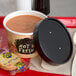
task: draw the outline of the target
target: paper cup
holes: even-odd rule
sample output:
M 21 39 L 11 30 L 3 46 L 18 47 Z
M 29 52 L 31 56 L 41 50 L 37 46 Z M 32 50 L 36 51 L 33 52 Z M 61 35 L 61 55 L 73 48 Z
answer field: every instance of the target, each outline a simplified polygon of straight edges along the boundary
M 33 36 L 33 31 L 30 33 L 24 33 L 16 32 L 10 29 L 6 26 L 7 21 L 14 17 L 22 15 L 31 15 L 35 16 L 40 17 L 43 19 L 47 17 L 47 16 L 42 13 L 35 11 L 18 11 L 14 12 L 6 16 L 3 22 L 5 28 L 7 33 L 8 43 L 10 51 L 11 52 L 12 52 L 18 55 L 22 58 L 31 58 L 37 56 L 38 53 L 37 52 L 35 48 L 34 47 L 33 42 L 32 44 Z M 29 42 L 29 43 L 28 44 L 28 42 Z M 31 48 L 30 49 L 30 47 L 31 47 Z

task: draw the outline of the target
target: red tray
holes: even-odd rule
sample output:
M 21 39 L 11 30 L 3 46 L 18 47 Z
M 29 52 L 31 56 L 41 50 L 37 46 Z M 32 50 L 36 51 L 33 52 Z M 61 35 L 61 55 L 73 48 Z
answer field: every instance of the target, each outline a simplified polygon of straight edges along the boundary
M 14 76 L 70 76 L 68 75 L 55 74 L 49 73 L 39 72 L 31 70 L 28 69 L 28 70 L 22 73 L 18 73 L 15 75 L 13 75 Z M 54 17 L 60 20 L 60 22 L 61 20 L 63 24 L 64 23 L 67 28 L 76 28 L 76 17 Z M 0 76 L 8 76 L 12 76 L 12 75 L 10 75 L 8 72 L 1 69 L 0 70 Z M 4 30 L 3 23 L 3 21 L 4 17 L 2 15 L 0 18 L 0 31 L 1 29 Z M 0 35 L 2 34 L 1 32 Z M 5 43 L 5 45 L 6 45 L 6 44 Z

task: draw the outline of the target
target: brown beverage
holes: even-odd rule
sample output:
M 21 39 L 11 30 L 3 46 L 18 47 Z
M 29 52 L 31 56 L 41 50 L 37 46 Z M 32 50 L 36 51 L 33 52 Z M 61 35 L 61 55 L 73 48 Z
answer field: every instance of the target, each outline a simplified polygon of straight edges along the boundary
M 36 16 L 30 15 L 19 15 L 21 16 L 17 16 L 9 20 L 8 20 L 6 24 L 8 28 L 16 32 L 25 33 L 29 33 L 33 32 L 34 29 L 36 24 L 41 20 L 43 19 L 41 18 Z

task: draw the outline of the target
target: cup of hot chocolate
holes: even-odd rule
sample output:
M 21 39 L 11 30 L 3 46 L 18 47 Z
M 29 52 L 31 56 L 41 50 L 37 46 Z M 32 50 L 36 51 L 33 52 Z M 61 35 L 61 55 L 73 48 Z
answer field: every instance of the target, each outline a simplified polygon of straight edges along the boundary
M 15 53 L 16 54 L 22 58 L 31 58 L 37 56 L 37 54 L 38 54 L 36 49 L 34 48 L 33 39 L 33 32 L 35 27 L 37 23 L 46 18 L 48 17 L 44 14 L 36 11 L 17 11 L 15 12 L 14 12 L 6 16 L 3 22 L 5 28 L 7 33 L 8 43 L 10 51 L 11 52 Z

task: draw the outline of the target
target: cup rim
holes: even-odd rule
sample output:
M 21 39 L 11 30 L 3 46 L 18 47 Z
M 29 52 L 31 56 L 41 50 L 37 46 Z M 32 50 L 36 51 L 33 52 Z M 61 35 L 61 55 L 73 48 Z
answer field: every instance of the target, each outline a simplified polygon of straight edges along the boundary
M 3 23 L 4 28 L 12 33 L 20 35 L 33 35 L 33 32 L 27 33 L 22 33 L 14 31 L 10 29 L 6 26 L 6 22 L 8 21 L 6 21 L 9 16 L 14 14 L 15 13 L 25 12 L 26 13 L 31 12 L 29 13 L 33 12 L 31 13 L 36 13 L 41 15 L 45 17 L 46 18 L 48 17 L 44 14 L 38 11 L 30 10 L 24 11 L 26 10 L 22 10 L 20 11 L 16 11 L 9 14 L 4 18 Z M 26 15 L 28 15 L 27 13 Z M 16 17 L 15 15 L 14 17 Z M 30 13 L 30 15 L 31 15 L 31 14 Z M 13 17 L 12 16 L 12 18 L 13 18 Z M 10 17 L 10 19 L 11 19 L 11 18 Z

